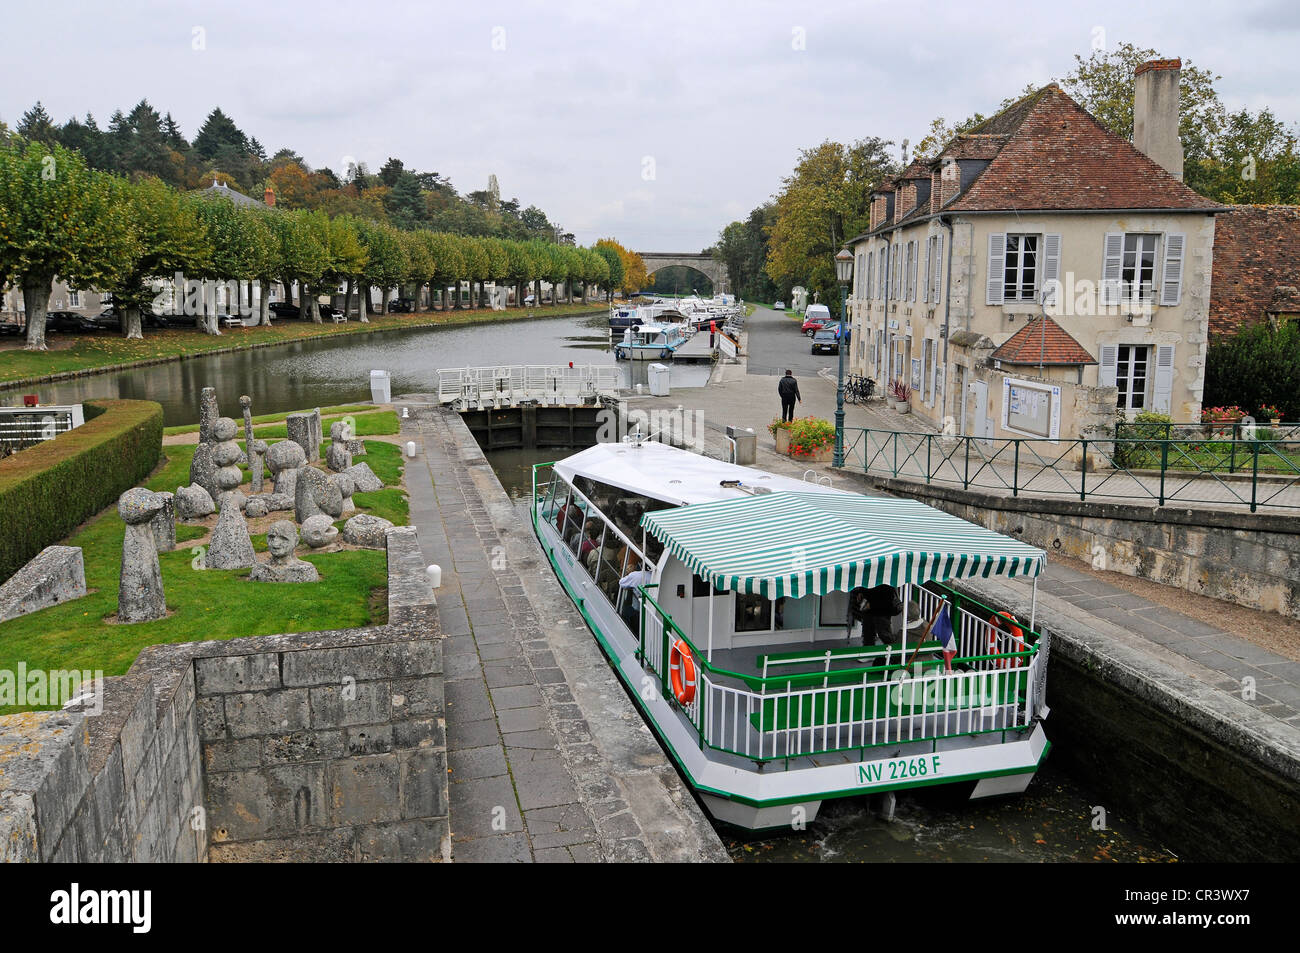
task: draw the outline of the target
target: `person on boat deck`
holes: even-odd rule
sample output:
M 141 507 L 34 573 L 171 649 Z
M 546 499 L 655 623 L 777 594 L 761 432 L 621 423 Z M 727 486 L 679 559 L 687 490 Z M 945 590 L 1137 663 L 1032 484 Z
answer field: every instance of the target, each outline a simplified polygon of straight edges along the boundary
M 592 550 L 599 546 L 598 536 L 600 528 L 600 522 L 595 519 L 589 519 L 585 527 L 584 536 L 579 553 L 579 558 L 585 561 Z
M 896 589 L 888 584 L 868 589 L 858 586 L 849 593 L 850 622 L 861 624 L 863 647 L 880 643 L 891 646 L 899 643 L 901 637 L 892 631 L 892 618 L 902 612 L 903 608 Z
M 631 630 L 635 633 L 639 628 L 641 593 L 637 587 L 648 585 L 652 580 L 653 574 L 643 563 L 640 569 L 630 572 L 619 580 L 620 589 L 626 589 L 630 592 L 625 598 L 620 615 Z
M 787 369 L 778 384 L 778 393 L 780 397 L 782 406 L 782 421 L 794 421 L 794 410 L 796 401 L 802 402 L 797 381 L 794 377 L 791 370 Z

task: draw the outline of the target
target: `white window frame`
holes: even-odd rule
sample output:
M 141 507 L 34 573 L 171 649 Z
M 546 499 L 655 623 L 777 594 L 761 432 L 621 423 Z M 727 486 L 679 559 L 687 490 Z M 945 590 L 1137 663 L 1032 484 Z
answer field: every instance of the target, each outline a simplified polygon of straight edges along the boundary
M 1154 301 L 1155 297 L 1157 268 L 1159 268 L 1160 234 L 1149 232 L 1124 232 L 1119 279 L 1122 300 Z M 1141 280 L 1143 270 L 1139 262 L 1139 256 L 1148 244 L 1150 249 L 1150 278 L 1145 284 Z M 1132 248 L 1130 248 L 1130 240 L 1135 240 Z M 1133 293 L 1136 285 L 1137 293 Z
M 1039 289 L 1042 284 L 1042 259 L 1043 243 L 1041 233 L 1007 233 L 1004 238 L 1003 259 L 1003 302 L 1023 303 L 1036 301 Z M 1033 280 L 1026 294 L 1025 290 L 1025 240 L 1032 240 L 1034 244 Z M 1019 240 L 1016 252 L 1015 280 L 1011 284 L 1007 283 L 1008 262 L 1011 255 L 1013 240 Z
M 68 294 L 68 307 L 79 309 L 82 307 L 80 293 L 78 290 L 73 289 L 69 289 Z
M 1151 344 L 1118 344 L 1116 348 L 1115 375 L 1115 385 L 1118 389 L 1117 406 L 1127 414 L 1138 413 L 1151 408 L 1153 395 L 1155 350 Z M 1133 402 L 1134 391 L 1132 387 L 1133 373 L 1136 363 L 1135 359 L 1139 350 L 1145 352 L 1143 374 L 1142 404 L 1135 406 Z M 1126 361 L 1125 356 L 1126 349 L 1128 353 Z

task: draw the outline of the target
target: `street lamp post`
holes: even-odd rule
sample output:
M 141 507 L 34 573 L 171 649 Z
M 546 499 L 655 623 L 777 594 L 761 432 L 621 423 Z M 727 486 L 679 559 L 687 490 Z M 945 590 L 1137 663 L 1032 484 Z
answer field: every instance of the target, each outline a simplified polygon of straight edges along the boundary
M 854 254 L 845 246 L 835 255 L 835 269 L 840 288 L 840 322 L 838 347 L 837 406 L 835 417 L 835 439 L 833 465 L 842 468 L 844 461 L 844 354 L 846 337 L 845 330 L 847 326 L 847 290 L 853 274 L 854 264 Z

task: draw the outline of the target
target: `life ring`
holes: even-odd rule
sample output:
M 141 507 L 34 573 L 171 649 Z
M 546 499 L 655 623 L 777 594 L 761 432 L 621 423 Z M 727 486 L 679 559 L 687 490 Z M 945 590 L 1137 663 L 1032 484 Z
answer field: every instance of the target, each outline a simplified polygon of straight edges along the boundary
M 1020 642 L 1021 646 L 1025 645 L 1023 630 L 1017 624 L 1011 613 L 1004 610 L 995 613 L 989 617 L 989 622 L 995 631 L 990 632 L 989 654 L 994 655 L 1003 654 L 998 651 L 998 631 L 1005 631 Z M 1011 668 L 1015 666 L 1016 660 L 1004 657 L 997 660 L 997 668 Z
M 679 639 L 670 646 L 669 660 L 670 678 L 674 695 L 681 704 L 688 705 L 693 701 L 696 693 L 697 679 L 695 663 L 689 647 L 684 640 Z

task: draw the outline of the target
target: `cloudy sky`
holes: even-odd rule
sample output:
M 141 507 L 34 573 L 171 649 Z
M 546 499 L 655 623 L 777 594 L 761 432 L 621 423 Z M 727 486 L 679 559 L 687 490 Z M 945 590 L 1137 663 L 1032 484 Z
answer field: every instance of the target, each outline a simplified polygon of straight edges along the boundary
M 340 170 L 351 156 L 375 170 L 390 156 L 449 177 L 461 192 L 482 188 L 495 172 L 503 195 L 538 205 L 586 243 L 610 234 L 641 251 L 696 251 L 712 243 L 721 227 L 771 196 L 803 147 L 869 136 L 917 142 L 937 114 L 952 120 L 989 109 L 1026 86 L 1064 75 L 1095 43 L 1132 42 L 1213 70 L 1227 108 L 1269 106 L 1289 124 L 1300 120 L 1300 4 L 1287 0 L 1114 2 L 1018 5 L 998 0 L 950 5 L 827 0 L 806 3 L 715 0 L 542 0 L 427 2 L 115 2 L 46 0 L 8 9 L 0 117 L 11 125 L 38 98 L 58 122 L 91 111 L 103 127 L 114 108 L 128 109 L 142 98 L 175 116 L 189 139 L 215 104 L 269 150 L 290 146 L 314 166 Z

